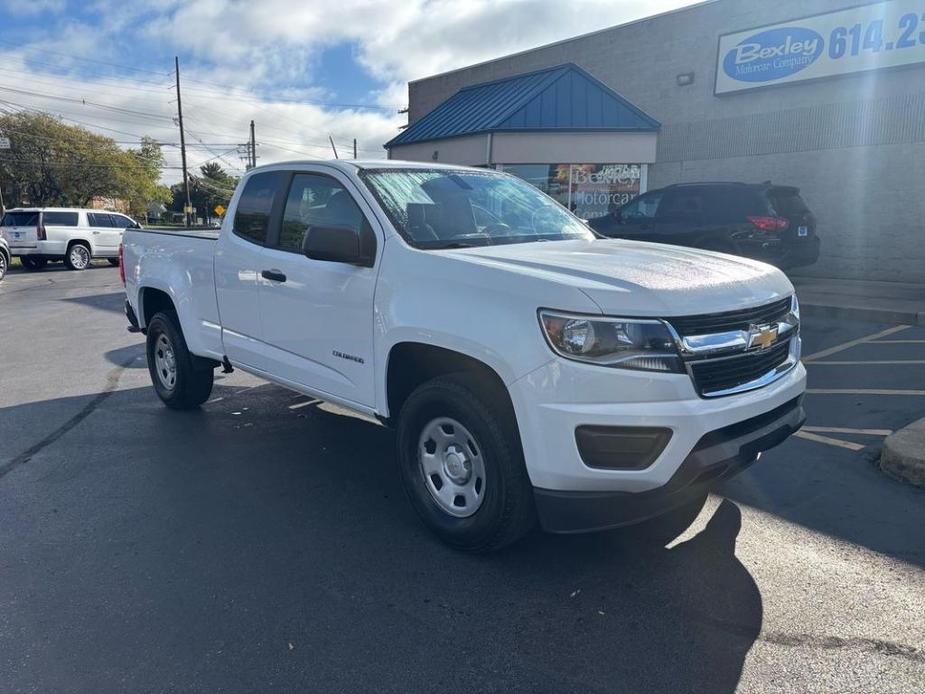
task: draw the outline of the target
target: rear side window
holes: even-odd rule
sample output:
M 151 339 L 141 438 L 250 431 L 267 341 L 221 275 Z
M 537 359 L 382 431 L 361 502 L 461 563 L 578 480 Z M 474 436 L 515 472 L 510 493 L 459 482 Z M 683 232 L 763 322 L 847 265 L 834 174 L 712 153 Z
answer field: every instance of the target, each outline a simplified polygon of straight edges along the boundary
M 761 195 L 754 188 L 745 186 L 716 186 L 705 189 L 705 195 L 707 202 L 707 221 L 711 223 L 736 223 L 743 222 L 750 216 L 763 216 L 769 213 L 768 206 Z
M 768 192 L 768 198 L 774 210 L 782 217 L 800 216 L 809 213 L 808 208 L 796 189 L 770 189 Z
M 266 244 L 270 218 L 275 198 L 281 188 L 286 175 L 284 172 L 264 172 L 253 175 L 248 181 L 242 193 L 236 209 L 233 228 L 235 234 L 255 243 Z
M 43 223 L 47 226 L 59 226 L 76 227 L 78 224 L 78 212 L 47 211 L 43 213 Z
M 680 189 L 667 191 L 658 209 L 657 218 L 662 219 L 669 219 L 675 221 L 700 221 L 704 211 L 704 198 L 701 189 L 684 188 Z
M 90 226 L 97 227 L 112 227 L 113 225 L 110 219 L 110 215 L 105 213 L 88 213 L 88 222 Z
M 294 176 L 287 200 L 278 244 L 281 249 L 300 252 L 305 234 L 309 226 L 332 227 L 343 227 L 359 231 L 364 219 L 363 214 L 347 190 L 336 180 L 327 176 L 311 174 L 298 174 Z
M 132 220 L 124 216 L 115 214 L 109 215 L 111 222 L 112 226 L 118 228 L 126 228 L 130 227 L 134 224 Z
M 2 222 L 2 226 L 37 226 L 38 218 L 38 212 L 7 212 L 4 216 Z

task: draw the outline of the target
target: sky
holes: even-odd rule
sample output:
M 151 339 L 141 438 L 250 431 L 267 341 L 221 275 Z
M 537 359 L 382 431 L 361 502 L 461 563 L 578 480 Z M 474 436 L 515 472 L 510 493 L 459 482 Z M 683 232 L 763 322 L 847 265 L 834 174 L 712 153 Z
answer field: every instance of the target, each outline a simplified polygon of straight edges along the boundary
M 244 170 L 237 146 L 247 140 L 250 119 L 256 122 L 258 164 L 284 160 L 333 157 L 328 137 L 333 138 L 341 156 L 351 156 L 354 137 L 361 158 L 384 158 L 383 144 L 397 134 L 407 117 L 397 112 L 407 106 L 406 82 L 690 4 L 691 0 L 463 0 L 0 0 L 0 111 L 42 110 L 114 139 L 124 147 L 134 146 L 144 134 L 163 142 L 166 161 L 163 179 L 167 184 L 181 179 L 174 64 L 174 55 L 180 58 L 181 91 L 190 169 L 214 160 L 235 175 Z

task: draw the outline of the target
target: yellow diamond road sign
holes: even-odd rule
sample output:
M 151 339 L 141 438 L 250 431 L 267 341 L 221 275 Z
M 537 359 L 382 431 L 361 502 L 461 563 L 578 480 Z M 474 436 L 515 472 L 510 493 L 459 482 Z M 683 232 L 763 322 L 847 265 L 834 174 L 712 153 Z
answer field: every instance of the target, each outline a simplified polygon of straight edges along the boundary
M 225 213 L 226 209 L 225 207 L 221 205 L 217 205 L 214 209 L 215 213 L 219 216 L 221 216 Z

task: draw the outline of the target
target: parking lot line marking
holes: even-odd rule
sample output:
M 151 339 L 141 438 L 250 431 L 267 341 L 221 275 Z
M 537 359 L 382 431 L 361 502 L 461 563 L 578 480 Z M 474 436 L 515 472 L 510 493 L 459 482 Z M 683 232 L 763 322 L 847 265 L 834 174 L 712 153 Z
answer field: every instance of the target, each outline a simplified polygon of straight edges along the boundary
M 879 436 L 888 436 L 894 432 L 889 429 L 874 429 L 860 428 L 838 427 L 803 426 L 800 431 L 820 433 L 838 433 L 857 434 Z
M 925 396 L 925 390 L 882 389 L 807 389 L 805 393 L 814 394 L 846 394 L 869 395 L 904 395 Z
M 794 436 L 807 440 L 843 448 L 854 451 L 859 451 L 865 448 L 864 445 L 820 435 L 815 434 L 801 430 L 795 433 Z
M 292 410 L 299 409 L 316 403 L 320 401 L 312 399 L 310 400 L 294 404 L 289 406 L 289 409 Z
M 876 340 L 874 344 L 925 344 L 925 339 L 896 339 L 894 340 Z
M 208 400 L 206 404 L 210 404 L 218 402 L 223 400 L 225 398 L 221 396 L 220 396 L 209 400 Z
M 925 360 L 871 360 L 867 361 L 831 361 L 813 362 L 810 364 L 814 366 L 821 365 L 836 365 L 840 366 L 869 365 L 918 365 L 925 364 Z
M 904 325 L 898 325 L 874 334 L 852 340 L 820 351 L 803 357 L 803 363 L 832 355 L 855 346 L 873 341 L 881 337 L 884 337 L 907 329 L 912 326 Z

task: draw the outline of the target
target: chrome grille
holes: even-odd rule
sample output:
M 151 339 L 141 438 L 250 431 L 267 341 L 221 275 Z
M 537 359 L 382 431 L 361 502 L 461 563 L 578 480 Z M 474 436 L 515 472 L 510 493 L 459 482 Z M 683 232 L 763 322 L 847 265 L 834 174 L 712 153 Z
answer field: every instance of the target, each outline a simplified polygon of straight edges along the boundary
M 749 324 L 759 325 L 783 320 L 789 312 L 791 301 L 789 297 L 762 306 L 727 312 L 681 317 L 667 318 L 666 320 L 675 330 L 682 337 L 703 335 L 738 330 L 748 330 Z
M 798 354 L 791 350 L 793 340 L 797 338 L 799 326 L 791 312 L 791 296 L 761 306 L 728 312 L 669 318 L 665 319 L 675 331 L 682 357 L 697 392 L 702 397 L 718 397 L 761 387 L 770 383 L 795 365 Z
M 772 347 L 758 351 L 722 358 L 707 359 L 691 363 L 689 369 L 699 395 L 706 396 L 722 394 L 723 392 L 758 380 L 786 362 L 789 357 L 790 339 Z

